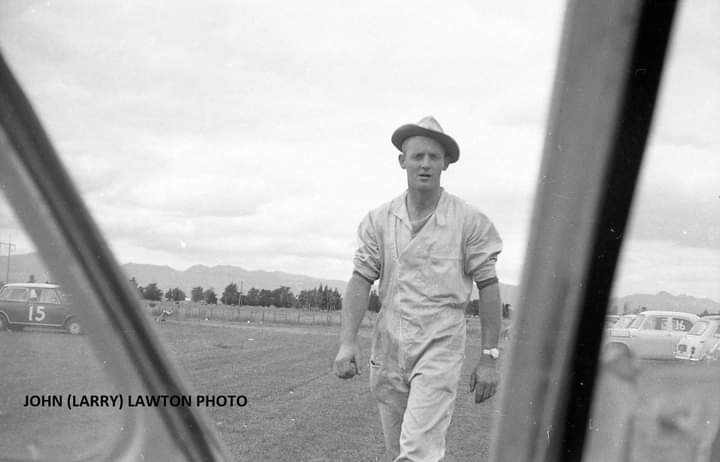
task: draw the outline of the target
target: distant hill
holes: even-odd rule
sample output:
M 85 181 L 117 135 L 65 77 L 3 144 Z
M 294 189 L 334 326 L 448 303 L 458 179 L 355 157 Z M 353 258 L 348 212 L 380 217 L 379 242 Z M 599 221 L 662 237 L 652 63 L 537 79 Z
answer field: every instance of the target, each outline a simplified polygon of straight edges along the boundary
M 204 265 L 195 265 L 183 271 L 176 270 L 166 265 L 128 263 L 121 266 L 129 277 L 134 277 L 141 286 L 155 282 L 164 291 L 170 288 L 179 287 L 189 295 L 192 288 L 198 286 L 205 288 L 213 287 L 219 295 L 229 283 L 242 284 L 245 292 L 252 287 L 260 289 L 273 289 L 283 286 L 289 287 L 296 295 L 302 290 L 316 288 L 321 284 L 338 289 L 343 295 L 347 281 L 339 280 L 327 280 L 308 276 L 275 271 L 249 270 L 237 266 L 221 265 L 209 267 Z M 720 312 L 720 303 L 706 298 L 698 298 L 687 295 L 673 295 L 664 291 L 653 295 L 647 294 L 635 294 L 611 299 L 609 312 L 628 312 L 644 307 L 650 310 L 666 310 L 683 311 L 698 314 L 706 310 L 710 312 Z M 31 274 L 39 282 L 54 280 L 46 271 L 37 253 L 11 255 L 10 282 L 18 282 L 27 281 Z M 501 283 L 500 289 L 502 300 L 516 308 L 519 290 L 518 286 Z M 7 265 L 7 256 L 0 256 L 0 281 L 4 281 Z M 474 299 L 477 295 L 476 289 L 473 294 Z
M 635 294 L 622 297 L 615 300 L 610 304 L 617 307 L 619 314 L 638 309 L 644 307 L 649 310 L 664 310 L 690 312 L 698 315 L 704 311 L 711 313 L 720 313 L 720 303 L 710 299 L 704 298 L 698 298 L 687 295 L 673 295 L 667 292 L 662 291 L 654 295 L 648 294 Z
M 302 290 L 316 288 L 321 284 L 344 292 L 346 281 L 338 280 L 328 280 L 302 275 L 280 272 L 254 271 L 235 266 L 223 265 L 209 267 L 204 265 L 195 265 L 183 271 L 176 270 L 168 266 L 129 263 L 122 266 L 129 278 L 134 276 L 137 281 L 142 286 L 155 282 L 163 290 L 170 288 L 179 287 L 189 295 L 193 287 L 200 286 L 206 289 L 213 287 L 216 293 L 221 293 L 227 285 L 234 282 L 246 292 L 252 287 L 260 289 L 274 289 L 283 286 L 290 287 L 293 292 L 297 294 Z

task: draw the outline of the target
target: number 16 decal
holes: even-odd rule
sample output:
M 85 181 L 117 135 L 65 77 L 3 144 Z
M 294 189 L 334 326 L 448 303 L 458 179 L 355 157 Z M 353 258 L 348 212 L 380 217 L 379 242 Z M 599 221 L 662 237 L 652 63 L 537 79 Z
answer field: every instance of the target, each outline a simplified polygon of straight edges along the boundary
M 39 322 L 45 319 L 45 307 L 43 306 L 38 306 L 36 307 L 32 305 L 29 308 L 29 320 L 31 321 L 35 321 Z

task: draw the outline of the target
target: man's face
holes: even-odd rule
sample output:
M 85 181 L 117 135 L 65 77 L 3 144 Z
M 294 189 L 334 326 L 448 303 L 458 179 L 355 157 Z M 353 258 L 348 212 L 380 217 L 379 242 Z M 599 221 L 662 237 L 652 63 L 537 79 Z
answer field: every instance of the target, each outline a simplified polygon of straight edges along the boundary
M 441 144 L 433 139 L 421 136 L 415 136 L 407 139 L 403 144 L 403 152 L 399 157 L 399 161 L 402 168 L 406 170 L 408 179 L 408 188 L 411 189 L 427 191 L 439 189 L 441 173 L 447 168 L 448 164 L 446 160 L 444 150 Z

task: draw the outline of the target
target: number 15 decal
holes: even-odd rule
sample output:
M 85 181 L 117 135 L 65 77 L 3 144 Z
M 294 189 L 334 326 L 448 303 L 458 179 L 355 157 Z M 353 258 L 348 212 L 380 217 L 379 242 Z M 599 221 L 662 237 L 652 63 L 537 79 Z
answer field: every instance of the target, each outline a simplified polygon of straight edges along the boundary
M 29 320 L 31 321 L 35 321 L 39 322 L 45 319 L 45 307 L 43 306 L 38 306 L 36 307 L 32 305 L 29 308 Z

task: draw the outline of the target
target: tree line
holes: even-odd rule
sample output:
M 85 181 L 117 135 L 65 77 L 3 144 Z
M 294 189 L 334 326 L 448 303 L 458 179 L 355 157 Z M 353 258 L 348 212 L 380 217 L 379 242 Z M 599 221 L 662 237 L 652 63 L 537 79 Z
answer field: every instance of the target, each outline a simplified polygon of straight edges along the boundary
M 192 287 L 190 294 L 190 301 L 198 303 L 215 304 L 219 303 L 227 305 L 289 307 L 306 309 L 315 308 L 331 311 L 342 310 L 342 297 L 338 290 L 321 284 L 316 288 L 301 291 L 296 296 L 288 286 L 282 286 L 273 290 L 252 288 L 242 294 L 238 288 L 238 284 L 233 282 L 227 285 L 218 298 L 214 288 Z M 178 302 L 187 300 L 185 292 L 176 287 L 163 292 L 155 283 L 151 283 L 146 286 L 140 286 L 133 276 L 129 281 L 142 299 L 157 301 L 164 300 Z
M 201 286 L 192 287 L 190 301 L 197 303 L 215 304 L 220 303 L 226 305 L 277 307 L 309 309 L 313 308 L 331 311 L 342 310 L 342 296 L 336 288 L 330 289 L 327 285 L 307 290 L 303 290 L 296 296 L 288 286 L 282 286 L 273 290 L 252 288 L 245 295 L 239 291 L 237 283 L 230 283 L 225 288 L 219 298 L 212 287 L 206 289 Z M 164 293 L 155 283 L 151 283 L 144 287 L 140 286 L 134 277 L 129 280 L 143 299 L 155 301 L 167 300 L 177 302 L 186 300 L 186 293 L 178 288 L 169 289 Z M 381 308 L 380 297 L 375 289 L 370 291 L 368 310 L 377 313 Z M 479 300 L 473 299 L 465 309 L 467 315 L 478 315 L 479 307 Z M 505 320 L 511 316 L 511 306 L 504 302 L 502 316 Z

